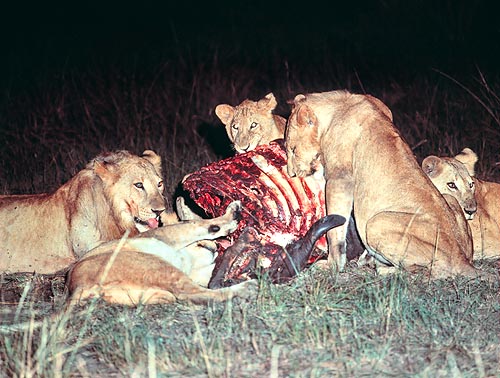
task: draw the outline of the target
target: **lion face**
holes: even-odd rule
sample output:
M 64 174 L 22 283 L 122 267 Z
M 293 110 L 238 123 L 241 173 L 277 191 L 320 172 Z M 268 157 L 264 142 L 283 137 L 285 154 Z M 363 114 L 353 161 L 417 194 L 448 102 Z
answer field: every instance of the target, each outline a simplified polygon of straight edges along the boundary
M 93 162 L 95 172 L 102 179 L 106 195 L 112 204 L 112 212 L 124 229 L 136 229 L 141 232 L 157 227 L 161 224 L 160 215 L 165 209 L 163 193 L 164 187 L 161 175 L 161 158 L 152 151 L 146 150 L 141 157 L 136 156 L 124 151 L 96 158 Z
M 311 108 L 306 105 L 300 105 L 294 107 L 288 121 L 288 125 L 286 133 L 287 167 L 288 173 L 292 178 L 293 176 L 304 177 L 313 174 L 321 169 L 322 165 L 321 162 L 320 147 L 318 133 L 318 120 Z
M 429 177 L 441 194 L 448 194 L 456 198 L 464 213 L 466 219 L 472 220 L 477 210 L 477 204 L 475 196 L 475 185 L 473 177 L 474 171 L 470 172 L 468 166 L 463 162 L 457 159 L 463 159 L 469 163 L 473 159 L 472 168 L 477 160 L 477 155 L 471 150 L 467 148 L 454 158 L 441 158 L 434 156 L 429 156 L 424 159 L 422 163 L 422 167 L 424 171 Z
M 225 125 L 227 134 L 237 152 L 242 153 L 250 151 L 262 144 L 267 144 L 273 140 L 283 137 L 283 132 L 276 123 L 275 117 L 272 112 L 275 108 L 277 104 L 274 94 L 270 93 L 257 102 L 249 100 L 245 100 L 239 105 L 235 107 L 225 104 L 218 105 L 215 110 L 216 114 Z

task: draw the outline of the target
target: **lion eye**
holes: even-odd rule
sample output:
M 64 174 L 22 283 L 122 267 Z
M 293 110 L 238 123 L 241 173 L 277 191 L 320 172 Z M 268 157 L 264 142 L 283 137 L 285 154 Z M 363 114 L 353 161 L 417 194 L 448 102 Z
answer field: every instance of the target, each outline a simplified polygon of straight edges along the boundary
M 452 189 L 456 190 L 457 188 L 457 187 L 454 182 L 448 182 L 447 185 L 450 189 Z
M 257 127 L 258 125 L 258 123 L 256 122 L 252 122 L 250 126 L 250 129 L 253 129 Z
M 160 181 L 158 184 L 158 188 L 162 188 L 163 186 L 163 181 Z
M 231 127 L 232 129 L 237 130 L 238 130 L 238 128 L 237 124 L 232 124 Z
M 138 183 L 134 183 L 134 186 L 139 189 L 144 189 L 144 186 L 142 182 L 136 182 Z

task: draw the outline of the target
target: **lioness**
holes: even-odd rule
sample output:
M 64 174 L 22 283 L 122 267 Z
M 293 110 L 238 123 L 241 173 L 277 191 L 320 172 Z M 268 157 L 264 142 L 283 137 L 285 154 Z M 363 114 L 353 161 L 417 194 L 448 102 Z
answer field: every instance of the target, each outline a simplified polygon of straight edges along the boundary
M 70 303 L 74 304 L 98 295 L 108 302 L 129 305 L 161 303 L 169 303 L 178 300 L 185 300 L 195 303 L 226 300 L 235 296 L 247 296 L 253 293 L 250 289 L 256 284 L 253 280 L 219 290 L 211 290 L 201 286 L 207 286 L 214 267 L 214 256 L 211 251 L 203 248 L 190 249 L 189 246 L 201 240 L 218 238 L 233 232 L 237 227 L 241 204 L 237 201 L 230 204 L 225 214 L 215 219 L 187 221 L 169 225 L 147 231 L 134 238 L 124 240 L 116 240 L 102 244 L 87 254 L 74 265 L 69 274 L 67 283 L 70 295 Z
M 283 117 L 273 114 L 273 110 L 277 107 L 277 102 L 272 92 L 256 102 L 247 99 L 235 107 L 227 104 L 219 104 L 215 109 L 216 114 L 225 126 L 227 134 L 237 152 L 242 153 L 253 150 L 256 146 L 268 143 L 276 139 L 283 138 L 286 121 Z
M 488 258 L 500 258 L 500 183 L 488 182 L 475 178 L 475 165 L 478 159 L 476 154 L 469 148 L 465 148 L 453 158 L 447 157 L 428 156 L 422 162 L 422 168 L 440 192 L 448 194 L 456 198 L 461 207 L 470 227 L 473 241 L 474 253 L 474 260 Z
M 453 211 L 418 165 L 410 149 L 392 123 L 389 109 L 380 101 L 376 101 L 370 96 L 352 94 L 346 91 L 325 92 L 295 96 L 286 134 L 286 143 L 288 158 L 288 171 L 291 176 L 306 176 L 323 167 L 326 180 L 326 200 L 327 214 L 339 214 L 348 219 L 353 209 L 359 233 L 368 253 L 387 266 L 401 266 L 411 270 L 418 267 L 428 267 L 433 278 L 457 275 L 477 276 L 477 271 L 472 264 L 472 244 L 465 219 L 454 215 Z M 328 261 L 342 271 L 345 264 L 345 245 L 346 225 L 328 232 L 329 250 Z
M 66 268 L 79 257 L 102 242 L 120 238 L 127 229 L 132 234 L 158 227 L 160 213 L 165 209 L 160 157 L 152 151 L 146 150 L 140 157 L 125 151 L 101 154 L 88 163 L 86 167 L 53 193 L 26 195 L 0 195 L 0 272 L 23 272 L 52 273 Z

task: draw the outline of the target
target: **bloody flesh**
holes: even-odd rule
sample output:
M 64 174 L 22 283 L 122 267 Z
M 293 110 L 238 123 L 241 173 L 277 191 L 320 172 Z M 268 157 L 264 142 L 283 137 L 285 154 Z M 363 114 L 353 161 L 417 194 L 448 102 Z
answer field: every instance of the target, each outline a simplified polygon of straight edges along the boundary
M 251 227 L 257 231 L 263 244 L 270 243 L 285 247 L 291 242 L 304 236 L 313 223 L 325 216 L 325 207 L 324 192 L 325 182 L 323 177 L 310 176 L 305 178 L 290 177 L 286 170 L 286 156 L 282 139 L 263 146 L 258 146 L 255 150 L 210 164 L 185 177 L 183 184 L 184 189 L 188 191 L 192 199 L 211 217 L 217 217 L 223 214 L 227 206 L 233 201 L 238 200 L 242 202 L 241 220 L 237 229 L 230 237 L 230 245 L 238 238 L 246 227 Z M 313 260 L 326 254 L 327 246 L 324 235 L 316 244 Z

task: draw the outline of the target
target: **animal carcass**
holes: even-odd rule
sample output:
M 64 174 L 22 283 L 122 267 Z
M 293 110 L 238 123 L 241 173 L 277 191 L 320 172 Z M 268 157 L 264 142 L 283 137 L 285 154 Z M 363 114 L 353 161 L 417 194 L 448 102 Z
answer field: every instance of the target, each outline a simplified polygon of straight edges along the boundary
M 220 277 L 220 267 L 225 267 L 224 282 L 239 281 L 250 272 L 255 273 L 255 269 L 246 269 L 254 264 L 258 254 L 260 261 L 257 266 L 266 267 L 269 273 L 281 271 L 278 267 L 287 265 L 284 260 L 271 257 L 280 256 L 289 249 L 296 249 L 300 242 L 311 246 L 309 251 L 303 250 L 302 255 L 307 254 L 305 262 L 312 262 L 327 254 L 327 241 L 323 234 L 329 229 L 345 222 L 344 218 L 328 218 L 307 236 L 315 240 L 315 248 L 304 238 L 313 225 L 325 216 L 325 199 L 324 195 L 325 181 L 321 174 L 304 178 L 291 178 L 286 171 L 286 155 L 282 140 L 277 140 L 268 145 L 258 146 L 255 150 L 210 164 L 184 178 L 183 187 L 198 206 L 202 208 L 208 216 L 215 217 L 220 216 L 229 203 L 238 199 L 242 204 L 241 220 L 237 229 L 226 243 L 221 243 L 212 280 L 216 277 Z M 225 250 L 233 244 L 241 258 L 230 257 Z M 241 235 L 242 240 L 235 244 Z M 228 265 L 228 259 L 234 262 Z

